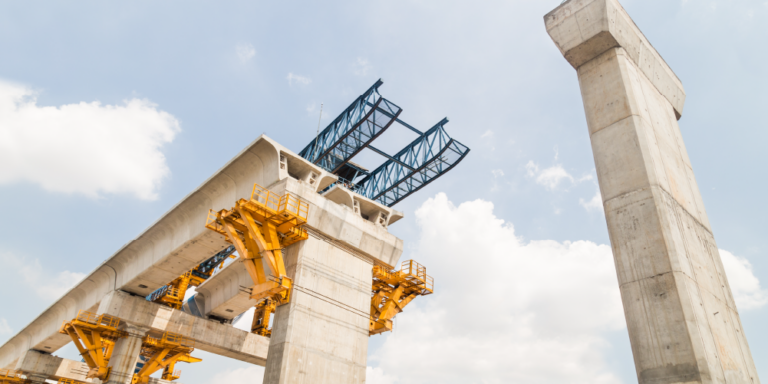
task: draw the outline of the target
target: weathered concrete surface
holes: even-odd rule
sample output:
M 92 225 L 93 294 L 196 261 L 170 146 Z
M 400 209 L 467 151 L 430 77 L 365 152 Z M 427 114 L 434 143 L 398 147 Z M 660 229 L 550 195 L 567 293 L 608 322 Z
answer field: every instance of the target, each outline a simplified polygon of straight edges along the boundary
M 590 135 L 638 378 L 640 384 L 697 383 L 760 383 L 754 364 L 677 122 L 681 114 L 685 95 L 680 82 L 645 38 L 616 0 L 570 0 L 545 17 L 548 32 L 571 64 L 577 69 Z
M 569 0 L 545 16 L 546 30 L 568 62 L 576 69 L 611 48 L 622 48 L 627 52 L 627 56 L 671 105 L 679 119 L 682 115 L 685 98 L 685 92 L 679 79 L 642 33 L 617 0 Z
M 116 291 L 109 294 L 102 301 L 96 313 L 101 314 L 107 314 L 118 317 L 125 322 L 133 326 L 147 327 L 154 333 L 173 332 L 194 340 L 196 349 L 254 364 L 264 366 L 266 361 L 269 342 L 268 338 L 247 332 L 228 325 L 190 315 L 162 305 L 146 301 L 145 298 L 133 296 L 124 292 Z
M 14 370 L 23 372 L 29 376 L 33 375 L 40 378 L 56 380 L 62 378 L 91 383 L 93 379 L 86 379 L 89 369 L 88 365 L 82 362 L 66 359 L 37 351 L 33 350 L 29 350 L 20 358 Z
M 310 383 L 317 384 L 360 384 L 365 382 L 372 271 L 373 261 L 358 256 L 322 239 L 312 236 L 307 240 L 296 244 L 287 250 L 286 260 L 287 272 L 295 280 L 290 303 L 277 308 L 264 378 L 264 384 Z
M 131 324 L 121 323 L 119 328 L 126 332 L 127 336 L 116 340 L 113 352 L 108 364 L 111 369 L 109 376 L 104 384 L 130 384 L 132 380 L 140 352 L 143 341 L 143 337 L 150 331 L 149 327 L 144 327 Z

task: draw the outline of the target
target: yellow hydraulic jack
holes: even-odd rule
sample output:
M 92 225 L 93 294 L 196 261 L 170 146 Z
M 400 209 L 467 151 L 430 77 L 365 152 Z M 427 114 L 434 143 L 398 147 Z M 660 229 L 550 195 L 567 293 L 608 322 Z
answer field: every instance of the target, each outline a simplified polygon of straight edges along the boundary
M 21 384 L 30 382 L 26 378 L 23 373 L 17 371 L 5 369 L 0 369 L 0 384 Z
M 194 342 L 175 333 L 165 332 L 160 339 L 147 336 L 143 339 L 141 355 L 147 359 L 143 367 L 133 377 L 132 384 L 144 384 L 148 383 L 150 375 L 163 368 L 162 379 L 171 381 L 179 378 L 181 372 L 175 369 L 175 363 L 180 362 L 192 363 L 202 361 L 202 359 L 189 356 L 194 349 Z
M 121 319 L 107 315 L 97 315 L 93 313 L 81 310 L 75 319 L 62 325 L 58 332 L 69 335 L 86 363 L 90 368 L 86 378 L 96 378 L 105 382 L 111 373 L 108 364 L 112 354 L 115 342 L 118 338 L 125 337 L 126 333 L 117 329 Z
M 392 319 L 399 313 L 403 311 L 404 307 L 417 296 L 433 294 L 434 284 L 432 277 L 426 274 L 426 268 L 412 260 L 402 262 L 400 271 L 389 271 L 379 266 L 373 266 L 373 278 L 370 321 L 369 326 L 369 334 L 374 335 L 392 330 Z
M 225 236 L 228 242 L 234 245 L 255 285 L 252 290 L 251 299 L 258 300 L 270 300 L 265 303 L 259 303 L 252 327 L 254 331 L 264 335 L 269 335 L 269 318 L 275 307 L 289 302 L 292 280 L 287 276 L 282 249 L 294 243 L 307 239 L 308 235 L 303 226 L 307 220 L 309 205 L 290 194 L 281 196 L 255 184 L 250 199 L 240 199 L 231 210 L 210 211 L 206 227 Z M 269 276 L 265 272 L 264 263 L 269 267 Z

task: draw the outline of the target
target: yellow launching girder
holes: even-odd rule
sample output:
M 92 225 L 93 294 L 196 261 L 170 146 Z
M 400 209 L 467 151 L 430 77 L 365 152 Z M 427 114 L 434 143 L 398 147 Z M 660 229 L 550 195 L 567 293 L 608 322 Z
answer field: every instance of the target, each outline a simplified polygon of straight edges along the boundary
M 231 210 L 210 211 L 206 227 L 221 234 L 234 245 L 255 285 L 252 290 L 251 299 L 258 300 L 270 299 L 274 305 L 263 305 L 261 309 L 257 306 L 257 313 L 261 314 L 258 324 L 268 327 L 269 316 L 274 310 L 274 306 L 289 303 L 292 283 L 286 272 L 282 249 L 294 243 L 307 239 L 308 235 L 303 226 L 307 221 L 309 205 L 292 194 L 281 196 L 255 184 L 250 199 L 240 199 Z M 264 264 L 268 266 L 269 274 L 265 271 Z M 269 330 L 259 328 L 265 333 Z M 257 324 L 256 317 L 253 324 Z
M 0 384 L 18 384 L 29 383 L 25 375 L 21 372 L 5 369 L 0 369 Z
M 148 359 L 138 373 L 134 374 L 132 381 L 133 384 L 147 384 L 151 375 L 161 369 L 163 369 L 162 379 L 171 381 L 179 378 L 181 372 L 175 369 L 175 363 L 180 362 L 195 363 L 203 360 L 190 355 L 194 349 L 194 345 L 193 341 L 178 334 L 169 332 L 165 332 L 160 339 L 149 336 L 144 337 L 140 354 Z
M 86 378 L 97 378 L 105 382 L 109 376 L 110 370 L 108 364 L 112 354 L 115 342 L 118 338 L 125 337 L 126 333 L 117 329 L 120 323 L 120 319 L 109 315 L 97 315 L 93 313 L 81 310 L 75 319 L 70 322 L 65 322 L 60 329 L 60 333 L 69 335 L 86 363 L 91 368 Z
M 417 296 L 433 294 L 434 284 L 432 277 L 426 274 L 426 268 L 412 260 L 402 262 L 400 271 L 388 271 L 380 266 L 373 266 L 373 278 L 370 321 L 369 326 L 369 334 L 373 335 L 392 330 L 392 319 L 399 313 L 403 311 L 404 307 Z

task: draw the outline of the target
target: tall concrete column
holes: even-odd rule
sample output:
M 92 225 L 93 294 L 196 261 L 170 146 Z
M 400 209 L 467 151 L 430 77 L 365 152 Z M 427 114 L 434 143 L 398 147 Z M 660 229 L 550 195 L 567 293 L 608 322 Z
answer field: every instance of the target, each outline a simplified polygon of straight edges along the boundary
M 133 325 L 122 322 L 119 329 L 127 332 L 129 336 L 118 339 L 115 343 L 114 350 L 109 362 L 109 367 L 111 367 L 111 372 L 105 384 L 130 384 L 132 379 L 142 344 L 142 339 L 151 328 Z
M 288 275 L 295 280 L 290 303 L 277 308 L 272 332 L 263 384 L 364 384 L 365 380 L 368 340 L 369 314 L 372 277 L 372 262 L 312 235 L 308 240 L 295 244 L 287 249 L 286 264 Z
M 682 115 L 685 93 L 680 81 L 639 30 L 617 0 L 569 0 L 544 17 L 547 31 L 570 64 L 577 69 L 589 131 L 638 378 L 640 384 L 695 383 L 760 383 L 755 367 L 677 122 Z

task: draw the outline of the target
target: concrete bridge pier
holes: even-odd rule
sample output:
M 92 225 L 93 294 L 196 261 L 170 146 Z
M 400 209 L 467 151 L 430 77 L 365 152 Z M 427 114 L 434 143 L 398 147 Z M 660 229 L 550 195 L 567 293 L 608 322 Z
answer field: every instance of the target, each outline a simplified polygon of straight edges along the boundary
M 682 115 L 685 93 L 681 82 L 638 28 L 617 0 L 568 0 L 544 17 L 547 31 L 567 60 L 577 71 L 624 308 L 639 384 L 678 384 L 709 383 L 756 384 L 760 382 L 686 150 L 677 121 Z
M 141 351 L 142 341 L 151 328 L 144 327 L 122 322 L 120 328 L 124 331 L 128 333 L 128 336 L 118 339 L 115 343 L 114 350 L 108 366 L 112 368 L 108 379 L 104 384 L 129 384 L 131 383 L 138 358 Z
M 373 262 L 312 234 L 309 239 L 287 248 L 286 270 L 295 283 L 290 303 L 277 308 L 270 343 L 264 379 L 264 384 L 310 383 L 317 384 L 365 384 L 367 352 L 369 335 L 369 319 L 372 272 Z

